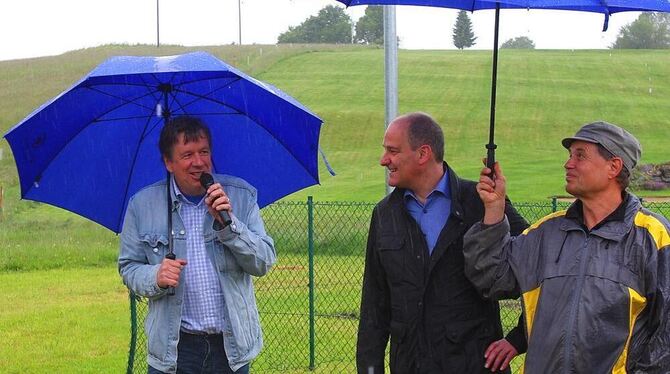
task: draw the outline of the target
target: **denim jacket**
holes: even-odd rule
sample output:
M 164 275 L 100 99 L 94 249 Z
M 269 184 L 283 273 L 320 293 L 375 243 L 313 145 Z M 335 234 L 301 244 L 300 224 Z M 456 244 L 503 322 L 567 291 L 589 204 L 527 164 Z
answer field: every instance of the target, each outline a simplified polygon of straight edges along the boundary
M 214 175 L 215 180 L 222 185 L 233 206 L 232 223 L 218 232 L 213 229 L 213 217 L 207 213 L 203 226 L 206 248 L 211 260 L 219 271 L 219 277 L 225 300 L 224 314 L 225 328 L 223 334 L 224 346 L 231 369 L 236 370 L 245 365 L 258 355 L 263 344 L 258 312 L 253 287 L 252 276 L 264 276 L 276 261 L 276 255 L 273 240 L 266 234 L 256 198 L 256 190 L 242 179 L 224 175 Z M 167 290 L 157 286 L 157 272 L 168 250 L 166 181 L 163 180 L 143 189 L 131 198 L 129 202 L 120 238 L 119 271 L 125 285 L 138 295 L 148 298 L 149 311 L 145 321 L 145 332 L 148 339 L 148 364 L 162 372 L 176 373 L 177 353 L 183 298 L 183 287 L 178 285 L 174 296 L 167 296 Z M 180 204 L 172 190 L 173 242 L 176 258 L 186 258 L 186 234 L 183 222 L 179 215 Z

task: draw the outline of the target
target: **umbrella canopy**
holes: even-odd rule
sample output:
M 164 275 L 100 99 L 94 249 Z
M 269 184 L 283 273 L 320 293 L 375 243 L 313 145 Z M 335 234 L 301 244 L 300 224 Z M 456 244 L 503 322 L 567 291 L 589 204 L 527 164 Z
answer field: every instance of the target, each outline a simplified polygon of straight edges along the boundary
M 496 7 L 503 9 L 543 9 L 583 11 L 610 14 L 627 11 L 653 11 L 670 12 L 670 3 L 666 0 L 610 0 L 606 1 L 596 0 L 492 0 L 485 1 L 479 0 L 472 1 L 461 0 L 336 0 L 348 6 L 363 5 L 409 5 L 439 7 L 467 10 L 497 9 Z
M 257 188 L 259 206 L 264 206 L 282 197 L 318 182 L 318 141 L 322 120 L 294 99 L 273 86 L 254 79 L 204 51 L 175 56 L 159 57 L 114 57 L 101 64 L 79 82 L 32 113 L 5 134 L 14 155 L 20 180 L 22 198 L 43 202 L 66 209 L 90 219 L 116 232 L 120 232 L 128 200 L 139 189 L 165 177 L 166 173 L 158 148 L 158 138 L 166 118 L 182 115 L 199 116 L 209 125 L 212 136 L 212 159 L 214 172 L 230 174 L 243 178 Z
M 495 16 L 491 97 L 489 142 L 486 146 L 487 150 L 487 166 L 492 168 L 495 158 L 495 152 L 496 146 L 494 141 L 496 92 L 498 49 L 499 17 L 499 9 L 539 9 L 581 11 L 603 13 L 605 17 L 603 31 L 607 31 L 609 15 L 614 13 L 628 11 L 649 11 L 670 12 L 670 0 L 534 0 L 336 0 L 348 6 L 363 5 L 406 5 L 439 7 L 474 11 L 475 10 L 496 9 Z

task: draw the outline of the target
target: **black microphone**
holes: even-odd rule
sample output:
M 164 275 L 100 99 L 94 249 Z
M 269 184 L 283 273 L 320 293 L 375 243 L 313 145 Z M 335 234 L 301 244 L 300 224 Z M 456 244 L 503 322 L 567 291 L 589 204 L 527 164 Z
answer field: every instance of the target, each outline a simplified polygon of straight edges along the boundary
M 211 174 L 203 172 L 199 179 L 200 183 L 206 191 L 210 186 L 214 184 L 214 180 Z M 228 211 L 224 210 L 218 212 L 223 222 L 223 227 L 225 227 L 232 223 L 232 220 Z

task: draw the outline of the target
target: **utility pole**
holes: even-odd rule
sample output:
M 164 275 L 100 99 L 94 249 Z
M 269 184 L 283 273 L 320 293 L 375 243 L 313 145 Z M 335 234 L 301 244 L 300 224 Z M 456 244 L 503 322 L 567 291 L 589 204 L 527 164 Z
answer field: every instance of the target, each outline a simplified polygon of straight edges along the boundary
M 159 24 L 159 0 L 156 0 L 156 18 L 157 22 L 156 23 L 157 27 L 156 31 L 157 37 L 156 46 L 159 47 L 160 47 L 160 38 L 159 33 L 160 35 L 159 29 L 160 31 Z
M 241 0 L 238 0 L 238 29 L 239 27 L 238 34 L 239 38 L 238 43 L 240 45 L 242 45 L 242 29 L 241 10 Z
M 396 11 L 394 5 L 389 5 L 383 7 L 384 33 L 385 67 L 385 127 L 388 128 L 388 124 L 397 116 L 398 96 L 398 47 L 396 27 Z M 394 188 L 388 185 L 389 173 L 388 169 L 385 170 L 386 194 L 390 194 Z

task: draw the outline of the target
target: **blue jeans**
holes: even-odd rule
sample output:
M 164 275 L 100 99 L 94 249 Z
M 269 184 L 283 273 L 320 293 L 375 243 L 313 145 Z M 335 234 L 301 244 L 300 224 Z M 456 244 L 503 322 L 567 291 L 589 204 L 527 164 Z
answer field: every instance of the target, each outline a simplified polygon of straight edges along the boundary
M 249 363 L 236 371 L 232 371 L 228 364 L 224 348 L 222 335 L 197 335 L 181 332 L 178 348 L 177 374 L 249 374 Z M 164 374 L 150 366 L 148 368 L 148 374 Z

